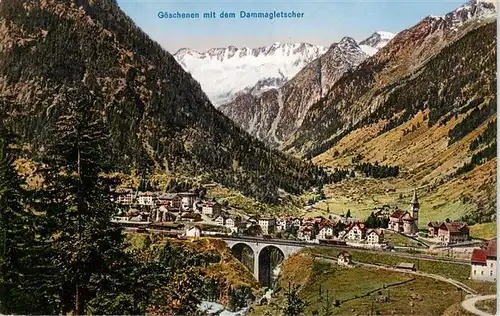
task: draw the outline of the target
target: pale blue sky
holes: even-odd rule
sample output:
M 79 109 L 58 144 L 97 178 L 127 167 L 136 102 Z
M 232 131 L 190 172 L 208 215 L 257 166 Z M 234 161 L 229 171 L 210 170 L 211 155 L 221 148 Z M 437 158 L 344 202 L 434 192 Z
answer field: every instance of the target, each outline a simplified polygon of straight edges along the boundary
M 152 0 L 118 0 L 119 5 L 141 28 L 170 52 L 175 53 L 179 48 L 188 47 L 202 51 L 215 47 L 226 47 L 230 45 L 241 47 L 245 46 L 250 47 L 266 46 L 276 42 L 307 42 L 312 44 L 328 46 L 347 35 L 361 41 L 376 31 L 387 31 L 395 33 L 412 26 L 428 15 L 443 15 L 462 5 L 465 1 L 448 0 L 442 1 L 391 0 L 377 1 L 372 0 L 312 1 L 206 1 L 202 0 L 192 1 Z M 204 12 L 215 11 L 236 12 L 237 19 L 158 19 L 158 11 L 167 12 L 198 12 L 202 16 Z M 251 12 L 286 11 L 304 12 L 304 19 L 239 19 L 240 10 Z

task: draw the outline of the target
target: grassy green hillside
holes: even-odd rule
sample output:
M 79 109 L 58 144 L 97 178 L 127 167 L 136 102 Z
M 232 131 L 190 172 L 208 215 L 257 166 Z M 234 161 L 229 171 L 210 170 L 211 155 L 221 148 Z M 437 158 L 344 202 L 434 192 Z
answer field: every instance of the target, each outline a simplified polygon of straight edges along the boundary
M 392 315 L 441 315 L 449 306 L 461 300 L 460 292 L 452 285 L 427 278 L 383 270 L 354 267 L 344 267 L 321 260 L 316 260 L 305 252 L 289 257 L 283 265 L 279 283 L 282 288 L 268 303 L 261 306 L 255 306 L 250 315 L 278 315 L 286 303 L 283 293 L 291 283 L 299 287 L 299 296 L 309 302 L 306 313 L 319 312 L 325 311 L 327 290 L 330 303 L 338 301 L 338 306 L 331 309 L 335 315 L 367 315 L 371 314 Z

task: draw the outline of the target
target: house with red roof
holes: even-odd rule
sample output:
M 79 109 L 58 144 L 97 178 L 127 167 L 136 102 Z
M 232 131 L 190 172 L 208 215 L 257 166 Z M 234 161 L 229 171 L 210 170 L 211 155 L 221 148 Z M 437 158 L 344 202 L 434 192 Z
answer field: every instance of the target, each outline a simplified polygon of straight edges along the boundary
M 365 239 L 366 233 L 366 229 L 364 224 L 362 223 L 357 222 L 350 225 L 346 228 L 347 234 L 345 235 L 347 239 L 360 241 L 364 239 Z
M 312 226 L 301 226 L 299 230 L 297 235 L 297 239 L 300 240 L 308 242 L 313 241 L 311 240 L 315 239 L 315 235 L 314 230 Z
M 471 279 L 476 280 L 492 282 L 496 282 L 497 252 L 497 243 L 496 239 L 491 239 L 485 247 L 479 248 L 474 249 L 472 253 L 471 260 Z
M 466 223 L 460 222 L 445 222 L 440 225 L 438 232 L 438 238 L 442 243 L 447 244 L 453 244 L 469 240 L 469 229 Z
M 333 237 L 334 235 L 334 228 L 336 225 L 335 223 L 329 220 L 325 220 L 319 227 L 319 231 L 318 236 L 319 239 L 328 239 Z

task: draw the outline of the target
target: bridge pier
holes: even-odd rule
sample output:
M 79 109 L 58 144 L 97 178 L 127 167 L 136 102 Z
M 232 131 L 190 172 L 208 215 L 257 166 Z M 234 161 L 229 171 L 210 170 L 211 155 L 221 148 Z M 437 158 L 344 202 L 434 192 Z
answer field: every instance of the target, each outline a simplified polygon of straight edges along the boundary
M 254 250 L 254 269 L 253 273 L 256 280 L 259 281 L 259 256 L 260 250 Z

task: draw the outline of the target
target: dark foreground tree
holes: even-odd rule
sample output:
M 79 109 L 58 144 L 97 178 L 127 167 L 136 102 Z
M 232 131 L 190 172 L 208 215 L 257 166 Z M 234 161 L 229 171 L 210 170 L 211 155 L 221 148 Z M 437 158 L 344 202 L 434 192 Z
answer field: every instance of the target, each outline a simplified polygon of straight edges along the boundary
M 111 217 L 117 213 L 116 205 L 111 201 L 111 189 L 114 184 L 112 180 L 102 176 L 111 171 L 108 159 L 110 155 L 108 139 L 101 114 L 95 110 L 100 108 L 100 98 L 88 90 L 83 88 L 66 91 L 66 104 L 52 129 L 52 137 L 49 141 L 41 162 L 43 167 L 44 189 L 38 200 L 37 209 L 44 213 L 46 230 L 44 235 L 50 242 L 51 247 L 55 254 L 52 263 L 59 274 L 54 282 L 59 282 L 60 290 L 58 294 L 60 302 L 59 310 L 53 312 L 81 314 L 88 312 L 99 313 L 137 313 L 137 302 L 124 303 L 124 300 L 131 300 L 123 274 L 128 258 L 124 251 L 124 246 L 122 229 L 110 222 Z M 115 307 L 114 311 L 109 305 L 102 311 L 106 302 Z M 99 304 L 95 304 L 95 299 L 99 297 Z

